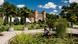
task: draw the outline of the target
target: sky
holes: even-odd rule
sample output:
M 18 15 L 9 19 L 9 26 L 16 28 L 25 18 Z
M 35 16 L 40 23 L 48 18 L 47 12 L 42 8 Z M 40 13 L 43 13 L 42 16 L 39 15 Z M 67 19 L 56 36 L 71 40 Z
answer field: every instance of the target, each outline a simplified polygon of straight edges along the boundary
M 35 10 L 39 10 L 37 11 L 42 12 L 44 10 L 48 13 L 52 14 L 50 13 L 56 14 L 60 12 L 62 7 L 63 6 L 67 6 L 71 3 L 73 2 L 77 2 L 78 4 L 78 0 L 6 0 L 2 2 L 6 2 L 6 1 L 12 4 L 13 4 L 18 7 L 21 8 L 26 6 L 27 7 L 30 9 Z M 0 5 L 2 1 L 0 0 Z

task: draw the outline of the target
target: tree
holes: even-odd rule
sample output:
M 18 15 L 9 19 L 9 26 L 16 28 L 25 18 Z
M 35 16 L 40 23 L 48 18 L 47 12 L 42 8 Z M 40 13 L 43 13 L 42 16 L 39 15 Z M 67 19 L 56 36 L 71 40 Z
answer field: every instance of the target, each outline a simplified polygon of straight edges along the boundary
M 25 20 L 24 23 L 26 26 L 26 18 L 29 17 L 29 14 L 26 7 L 22 8 L 21 9 L 21 18 L 22 16 Z
M 47 20 L 46 24 L 47 24 L 50 30 L 55 28 L 55 23 L 59 17 L 58 15 L 48 14 L 47 15 Z
M 78 3 L 71 3 L 70 6 L 63 6 L 62 9 L 61 13 L 58 15 L 60 15 L 64 18 L 66 18 L 69 22 L 76 23 L 78 21 L 77 17 L 78 19 Z
M 14 16 L 14 15 L 16 12 L 16 7 L 13 5 L 7 2 L 6 1 L 3 5 L 4 13 L 5 17 L 6 15 L 5 24 L 8 24 L 9 23 L 8 20 L 9 15 L 10 16 Z M 11 23 L 11 17 L 10 19 L 10 23 Z
M 55 20 L 59 18 L 59 16 L 58 15 L 50 14 L 47 13 L 47 19 L 55 19 Z
M 74 24 L 77 20 L 77 16 L 73 14 L 70 18 L 71 22 L 74 22 Z

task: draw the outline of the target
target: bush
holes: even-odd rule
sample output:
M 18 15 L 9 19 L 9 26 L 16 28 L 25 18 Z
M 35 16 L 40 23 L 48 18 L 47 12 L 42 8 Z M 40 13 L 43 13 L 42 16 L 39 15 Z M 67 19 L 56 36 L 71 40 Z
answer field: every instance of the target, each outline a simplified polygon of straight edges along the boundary
M 56 23 L 56 33 L 57 35 L 62 37 L 66 34 L 67 22 L 65 19 L 58 19 Z
M 34 29 L 40 29 L 44 27 L 44 24 L 40 24 L 35 23 L 31 24 L 27 25 L 27 26 L 29 30 Z
M 0 26 L 0 32 L 7 31 L 8 31 L 8 28 L 10 27 L 6 26 Z
M 20 34 L 22 35 L 18 35 L 13 38 L 10 40 L 10 44 L 73 44 L 73 42 L 69 40 L 72 40 L 73 38 L 72 39 L 68 38 L 63 38 L 65 39 L 61 38 L 57 38 L 54 36 L 52 36 L 48 38 L 44 36 L 43 38 L 42 34 L 38 34 L 34 35 L 28 34 L 30 35 Z M 75 40 L 74 43 L 76 43 Z

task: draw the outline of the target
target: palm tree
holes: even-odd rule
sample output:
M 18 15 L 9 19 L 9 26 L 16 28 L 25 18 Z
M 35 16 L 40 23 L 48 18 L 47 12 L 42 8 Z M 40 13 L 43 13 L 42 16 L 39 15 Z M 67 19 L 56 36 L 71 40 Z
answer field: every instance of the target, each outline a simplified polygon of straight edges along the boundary
M 21 8 L 21 16 L 24 17 L 25 21 L 24 24 L 25 22 L 25 27 L 26 25 L 26 18 L 29 17 L 29 14 L 26 8 L 24 7 L 25 8 Z
M 10 23 L 8 21 L 8 17 L 12 15 L 13 16 L 16 12 L 16 7 L 13 5 L 7 2 L 5 2 L 3 6 L 4 10 L 4 14 L 6 17 L 6 24 Z M 10 22 L 11 22 L 11 21 L 10 20 Z

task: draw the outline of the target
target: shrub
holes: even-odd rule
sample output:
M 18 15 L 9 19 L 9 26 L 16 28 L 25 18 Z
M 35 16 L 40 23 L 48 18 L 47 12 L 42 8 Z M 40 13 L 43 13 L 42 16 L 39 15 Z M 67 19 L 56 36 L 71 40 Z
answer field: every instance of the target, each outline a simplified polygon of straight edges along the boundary
M 73 42 L 69 40 L 72 40 L 73 38 L 72 39 L 68 38 L 63 38 L 65 39 L 61 38 L 57 38 L 54 36 L 49 37 L 49 38 L 41 36 L 43 35 L 41 34 L 32 35 L 30 34 L 28 35 L 24 34 L 20 34 L 22 35 L 18 35 L 13 38 L 10 40 L 10 44 L 73 44 Z M 76 43 L 75 40 L 74 43 Z
M 8 31 L 9 26 L 8 28 L 8 26 L 2 26 L 4 25 L 0 26 L 0 32 L 7 31 Z
M 66 34 L 67 22 L 65 19 L 58 19 L 56 23 L 56 33 L 57 35 L 62 37 Z
M 34 23 L 32 24 L 31 24 L 27 26 L 29 30 L 34 29 L 40 29 L 44 27 L 44 24 L 40 24 Z

